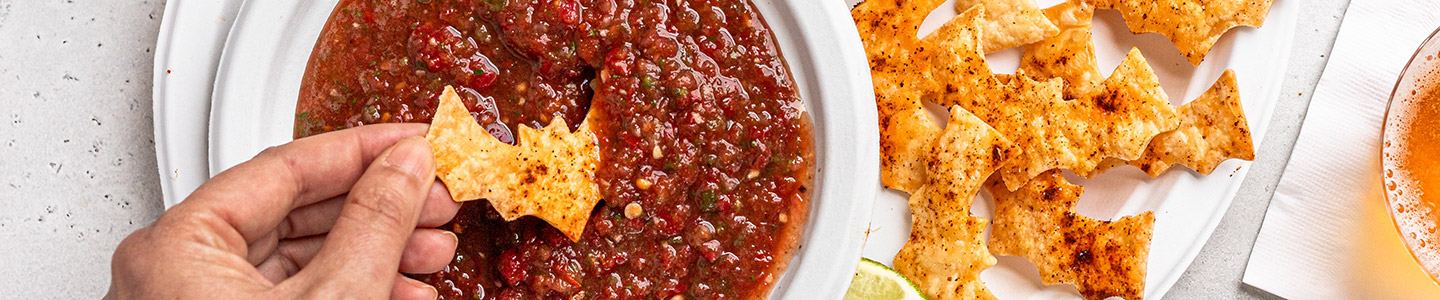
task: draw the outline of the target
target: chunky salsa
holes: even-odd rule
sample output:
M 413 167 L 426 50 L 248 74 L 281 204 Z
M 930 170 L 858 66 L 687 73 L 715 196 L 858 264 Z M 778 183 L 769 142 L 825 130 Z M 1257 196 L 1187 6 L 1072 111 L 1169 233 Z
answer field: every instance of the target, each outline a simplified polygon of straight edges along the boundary
M 297 137 L 373 123 L 430 121 L 443 86 L 455 85 L 475 119 L 501 140 L 512 143 L 516 126 L 540 127 L 558 116 L 575 125 L 588 115 L 600 141 L 601 163 L 597 176 L 605 200 L 595 210 L 580 241 L 574 243 L 539 219 L 525 218 L 507 223 L 483 200 L 467 204 L 448 227 L 462 238 L 457 255 L 444 272 L 416 277 L 438 287 L 444 299 L 613 298 L 675 299 L 762 298 L 782 272 L 805 218 L 814 160 L 808 116 L 769 28 L 748 0 L 341 0 L 319 38 L 303 81 L 294 130 Z

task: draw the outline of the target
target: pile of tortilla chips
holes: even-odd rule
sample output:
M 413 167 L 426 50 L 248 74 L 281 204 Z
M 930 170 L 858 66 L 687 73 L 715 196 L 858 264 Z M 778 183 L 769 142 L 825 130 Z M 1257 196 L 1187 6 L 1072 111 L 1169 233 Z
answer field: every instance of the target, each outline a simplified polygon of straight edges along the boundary
M 1113 296 L 1139 300 L 1144 294 L 1145 264 L 1154 222 L 1153 212 L 1107 221 L 1083 216 L 1073 211 L 1082 189 L 1062 177 L 1063 170 L 1084 177 L 1093 177 L 1114 166 L 1134 165 L 1154 177 L 1179 164 L 1206 175 L 1227 158 L 1253 159 L 1253 147 L 1233 74 L 1229 70 L 1200 98 L 1178 107 L 1172 106 L 1149 64 L 1139 50 L 1132 49 L 1107 79 L 1097 64 L 1090 26 L 1095 8 L 1077 0 L 1041 10 L 1030 0 L 956 0 L 958 15 L 924 38 L 918 36 L 918 26 L 943 0 L 866 0 L 851 11 L 866 48 L 875 89 L 881 135 L 882 184 L 908 194 L 913 224 L 910 238 L 894 259 L 895 269 L 915 281 L 927 295 L 944 299 L 993 298 L 978 275 L 996 262 L 991 253 L 1024 257 L 1037 265 L 1046 284 L 1074 284 L 1085 298 L 1100 299 Z M 1122 11 L 1135 31 L 1178 22 L 1190 25 L 1165 32 L 1192 61 L 1198 63 L 1218 36 L 1236 25 L 1258 26 L 1270 1 L 1242 8 L 1220 0 L 1124 1 L 1087 1 Z M 1013 74 L 993 74 L 985 54 L 1022 46 L 1021 67 Z M 997 207 L 988 242 L 982 236 L 989 221 L 969 213 L 979 188 L 987 183 Z M 928 102 L 949 111 L 939 116 L 926 108 Z M 1173 2 L 1184 10 L 1167 11 L 1156 7 Z M 1150 20 L 1129 20 L 1136 13 Z

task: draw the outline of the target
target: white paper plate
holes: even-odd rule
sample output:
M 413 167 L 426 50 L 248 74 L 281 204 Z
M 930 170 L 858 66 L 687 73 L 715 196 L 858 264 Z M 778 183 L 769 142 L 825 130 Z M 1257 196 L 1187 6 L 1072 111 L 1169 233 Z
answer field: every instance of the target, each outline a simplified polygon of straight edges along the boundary
M 153 75 L 153 113 L 157 161 L 165 207 L 169 208 L 180 201 L 209 177 L 206 155 L 210 100 L 218 58 L 234 16 L 240 5 L 240 0 L 195 1 L 191 0 L 171 0 L 166 6 L 156 48 Z
M 863 245 L 872 203 L 878 190 L 878 133 L 868 68 L 855 28 L 842 1 L 818 6 L 810 0 L 759 1 L 755 3 L 774 31 L 815 123 L 815 144 L 819 170 L 809 220 L 798 250 L 772 293 L 772 298 L 839 298 L 846 289 Z M 225 48 L 217 75 L 210 123 L 209 168 L 213 174 L 245 160 L 267 147 L 290 141 L 300 82 L 311 50 L 336 0 L 306 1 L 247 1 L 241 8 Z
M 1235 70 L 1244 108 L 1256 145 L 1262 145 L 1274 105 L 1278 102 L 1296 22 L 1298 0 L 1276 0 L 1262 28 L 1238 28 L 1224 36 L 1200 66 L 1192 67 L 1166 38 L 1157 34 L 1132 35 L 1117 12 L 1097 9 L 1094 33 L 1100 68 L 1107 77 L 1131 47 L 1139 47 L 1157 74 L 1172 103 L 1181 104 L 1199 96 L 1228 68 Z M 1107 219 L 1155 210 L 1156 220 L 1147 268 L 1145 298 L 1159 299 L 1171 288 L 1201 249 L 1225 213 L 1247 173 L 1251 162 L 1233 160 L 1222 164 L 1208 177 L 1185 170 L 1173 170 L 1154 180 L 1131 166 L 1115 169 L 1089 180 L 1077 180 L 1086 190 L 1077 208 L 1084 215 Z M 1033 264 L 1019 257 L 999 257 L 999 263 L 981 274 L 982 281 L 1001 299 L 1067 299 L 1080 297 L 1074 288 L 1067 285 L 1044 286 Z M 903 193 L 885 190 L 876 201 L 870 236 L 864 256 L 889 264 L 909 236 L 909 213 Z M 1018 64 L 1019 50 L 1011 50 L 988 56 L 993 70 L 999 73 L 1012 73 Z M 930 16 L 922 26 L 921 33 L 926 35 L 955 15 L 951 0 Z M 988 194 L 976 203 L 976 214 L 988 217 L 992 211 Z M 1061 1 L 1041 0 L 1037 4 L 1047 7 Z

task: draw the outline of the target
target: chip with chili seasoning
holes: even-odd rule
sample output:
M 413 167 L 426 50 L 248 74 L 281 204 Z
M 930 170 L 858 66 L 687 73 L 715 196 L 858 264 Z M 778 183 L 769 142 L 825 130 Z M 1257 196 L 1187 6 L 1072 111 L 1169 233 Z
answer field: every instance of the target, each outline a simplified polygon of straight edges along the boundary
M 858 4 L 851 12 L 871 65 L 872 71 L 878 70 L 892 62 L 897 63 L 905 61 L 905 55 L 918 40 L 918 28 L 924 20 L 944 0 L 867 0 Z
M 1179 127 L 1179 120 L 1156 76 L 1139 50 L 1132 48 L 1118 67 L 1092 94 L 1078 96 L 1074 101 L 1081 106 L 1092 127 L 1086 131 L 1097 143 L 1098 152 L 1091 152 L 1082 165 L 1065 168 L 1083 176 L 1093 176 L 1097 170 L 1096 162 L 1111 158 L 1131 161 L 1142 155 L 1149 141 L 1159 134 Z M 1074 153 L 1084 155 L 1084 151 Z
M 931 154 L 927 147 L 941 130 L 924 106 L 923 99 L 946 93 L 971 95 L 986 98 L 1004 94 L 1002 83 L 989 69 L 983 53 L 977 51 L 956 51 L 963 49 L 976 50 L 981 40 L 983 7 L 976 7 L 958 15 L 921 40 L 903 44 L 898 48 L 889 48 L 888 53 L 873 53 L 871 63 L 880 120 L 882 163 L 882 183 L 889 188 L 912 193 L 924 182 L 926 175 L 924 163 Z
M 980 41 L 982 7 L 976 7 L 957 16 L 922 40 L 916 41 L 908 48 L 897 48 L 881 61 L 872 60 L 872 71 L 880 117 L 882 164 L 882 183 L 889 188 L 912 193 L 926 180 L 925 163 L 933 153 L 929 150 L 929 146 L 942 129 L 924 106 L 923 99 L 943 93 L 982 95 L 994 95 L 1003 83 L 988 69 L 983 53 L 952 51 L 957 48 L 976 48 Z M 936 64 L 937 57 L 966 55 L 954 58 L 967 63 Z M 950 41 L 949 37 L 964 37 Z M 945 43 L 959 43 L 963 47 Z
M 913 192 L 923 184 L 927 176 L 926 169 L 926 159 L 931 155 L 929 145 L 933 144 L 934 139 L 942 130 L 922 104 L 921 93 L 911 89 L 891 89 L 877 88 L 876 98 L 882 118 L 880 120 L 881 137 L 882 165 L 882 184 L 889 188 L 906 192 Z M 877 86 L 889 83 L 881 83 L 893 79 L 885 77 L 875 77 Z
M 911 1 L 893 0 L 872 0 L 863 2 L 851 11 L 864 43 L 873 79 L 881 138 L 881 166 L 882 184 L 889 188 L 911 193 L 922 184 L 925 176 L 923 162 L 929 143 L 942 129 L 925 109 L 921 101 L 924 91 L 916 88 L 915 78 L 924 78 L 914 74 L 925 71 L 911 57 L 918 42 L 917 31 L 920 24 L 930 12 L 940 5 L 942 1 L 930 0 Z
M 1073 209 L 1083 191 L 1082 187 L 1068 183 L 1058 170 L 1044 173 L 1016 191 L 1010 191 L 999 182 L 989 182 L 988 187 L 995 199 L 996 209 L 989 244 L 995 254 L 1021 256 L 1035 264 L 1045 285 L 1066 283 L 1075 285 L 1086 299 L 1103 299 L 1111 296 L 1137 300 L 1142 298 L 1150 240 L 1153 234 L 1154 214 L 1149 212 L 1112 221 L 1101 221 L 1078 214 Z
M 983 30 L 977 17 L 984 9 L 977 6 L 944 25 L 922 40 L 913 63 L 930 73 L 921 73 L 920 88 L 935 91 L 933 98 L 942 106 L 959 105 L 999 130 L 1022 148 L 1035 150 L 1022 153 L 999 172 L 1008 188 L 1015 189 L 1042 172 L 1053 169 L 1068 169 L 1084 175 L 1093 175 L 1100 163 L 1112 158 L 1129 161 L 1138 158 L 1154 135 L 1176 128 L 1178 122 L 1157 77 L 1137 48 L 1132 49 L 1110 77 L 1070 100 L 1061 93 L 1062 84 L 1059 80 L 1033 81 L 1022 71 L 1013 76 L 998 76 L 991 73 L 979 44 Z
M 1128 161 L 1139 158 L 1148 143 L 1154 136 L 1177 127 L 1179 122 L 1155 75 L 1137 49 L 1132 49 L 1120 66 L 1091 93 L 1069 100 L 1062 98 L 1061 80 L 1035 81 L 1020 71 L 1005 85 L 986 93 L 964 92 L 946 93 L 936 100 L 943 105 L 958 105 L 972 112 L 1027 150 L 1000 170 L 1005 186 L 1011 189 L 1019 188 L 1027 181 L 1043 172 L 1054 169 L 1067 169 L 1086 176 L 1093 175 L 1102 162 L 1112 158 Z M 962 55 L 942 56 L 941 64 L 968 64 Z M 956 50 L 963 53 L 979 53 L 977 48 Z
M 1053 35 L 1058 32 L 1057 26 L 1049 21 L 1032 0 L 956 0 L 955 5 L 956 11 L 962 13 L 976 6 L 982 7 L 985 13 L 982 18 L 983 38 L 983 51 L 988 53 L 1032 43 Z
M 1038 79 L 1060 78 L 1066 81 L 1062 92 L 1067 99 L 1074 99 L 1094 92 L 1104 79 L 1097 64 L 1091 29 L 1094 8 L 1087 3 L 1068 1 L 1046 9 L 1044 15 L 1059 27 L 1059 33 L 1055 35 L 1024 47 L 1019 68 L 1021 72 Z
M 982 16 L 987 12 L 984 7 L 977 6 L 960 14 L 923 38 L 909 63 L 913 65 L 912 75 L 895 77 L 910 79 L 915 88 L 923 90 L 932 98 L 947 94 L 952 95 L 963 95 L 975 99 L 986 99 L 996 97 L 1006 92 L 1002 86 L 1003 82 L 990 69 L 984 53 L 980 47 L 986 30 Z M 973 112 L 973 108 L 966 107 Z M 946 106 L 950 105 L 942 102 Z
M 1141 33 L 1153 32 L 1166 36 L 1188 60 L 1193 65 L 1199 65 L 1221 36 L 1234 27 L 1243 26 L 1257 27 L 1261 26 L 1274 0 L 1085 0 L 1099 8 L 1115 9 L 1121 13 L 1127 25 L 1132 32 Z
M 916 190 L 909 200 L 913 224 L 909 240 L 894 258 L 895 269 L 917 283 L 926 294 L 941 299 L 961 299 L 994 298 L 979 279 L 980 272 L 996 263 L 996 259 L 989 253 L 982 234 L 988 221 L 970 214 L 970 207 L 981 185 L 1004 161 L 1020 151 L 1010 141 L 980 119 L 959 107 L 952 107 L 945 129 L 928 148 L 933 155 L 928 158 L 926 184 Z
M 1208 90 L 1198 98 L 1182 106 L 1178 110 L 1181 125 L 1175 130 L 1158 135 L 1150 143 L 1143 157 L 1129 162 L 1152 176 L 1158 176 L 1175 164 L 1186 165 L 1201 174 L 1209 174 L 1221 162 L 1230 158 L 1254 160 L 1253 143 L 1240 99 L 1235 77 L 1233 70 L 1226 70 Z
M 882 182 L 886 187 L 906 192 L 914 192 L 926 179 L 925 163 L 932 154 L 928 146 L 941 131 L 938 122 L 924 106 L 923 99 L 928 96 L 947 91 L 958 93 L 988 93 L 1000 84 L 983 62 L 984 56 L 978 53 L 968 58 L 981 63 L 938 65 L 930 63 L 937 55 L 950 55 L 950 51 L 929 37 L 958 35 L 949 32 L 979 30 L 979 17 L 983 12 L 983 8 L 976 8 L 959 15 L 923 40 L 890 53 L 890 60 L 878 68 L 872 60 L 872 75 L 874 82 L 880 119 L 882 162 Z M 962 42 L 974 44 L 980 41 L 976 38 Z
M 1175 130 L 1159 134 L 1151 141 L 1142 157 L 1128 162 L 1152 176 L 1157 176 L 1177 163 L 1189 166 L 1206 175 L 1220 162 L 1228 158 L 1253 159 L 1253 146 L 1244 117 L 1232 71 L 1227 71 L 1201 98 L 1177 109 L 1180 126 Z M 1047 16 L 1061 27 L 1061 33 L 1056 36 L 1026 47 L 1021 60 L 1020 71 L 1038 78 L 1062 78 L 1065 82 L 1065 94 L 1068 99 L 1096 93 L 1101 83 L 1091 40 L 1090 23 L 1094 10 L 1085 3 L 1067 2 L 1045 10 Z M 1095 172 L 1126 163 L 1116 159 L 1110 159 L 1098 166 Z
M 552 225 L 572 240 L 579 240 L 592 210 L 601 197 L 594 178 L 599 154 L 595 136 L 589 129 L 588 123 L 582 123 L 576 132 L 570 133 L 564 119 L 557 116 L 550 125 L 538 130 L 521 125 L 516 145 L 509 145 L 495 138 L 476 122 L 453 88 L 447 86 L 440 98 L 439 105 L 426 138 L 434 151 L 438 177 L 443 181 L 455 201 L 487 199 L 506 221 L 529 215 L 535 216 Z

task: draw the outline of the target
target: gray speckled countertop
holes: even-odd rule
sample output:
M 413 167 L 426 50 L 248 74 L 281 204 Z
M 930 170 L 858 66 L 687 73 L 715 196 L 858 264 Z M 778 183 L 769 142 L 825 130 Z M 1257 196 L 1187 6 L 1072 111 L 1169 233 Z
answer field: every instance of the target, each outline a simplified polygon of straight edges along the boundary
M 0 275 L 0 298 L 97 298 L 108 288 L 110 253 L 126 234 L 155 220 L 162 208 L 154 150 L 151 115 L 151 67 L 158 27 L 164 8 L 164 1 L 30 0 L 0 0 Z
M 110 252 L 128 232 L 154 221 L 162 209 L 154 151 L 151 105 L 151 73 L 154 48 L 164 0 L 0 0 L 0 275 L 0 294 L 5 298 L 96 298 L 108 289 Z M 1274 188 L 1289 157 L 1312 92 L 1325 63 L 1349 0 L 1316 0 L 1303 5 L 1281 103 L 1277 107 L 1271 130 L 1260 145 L 1257 161 L 1220 226 L 1168 298 L 1181 299 L 1267 298 L 1272 296 L 1239 283 L 1245 263 Z

